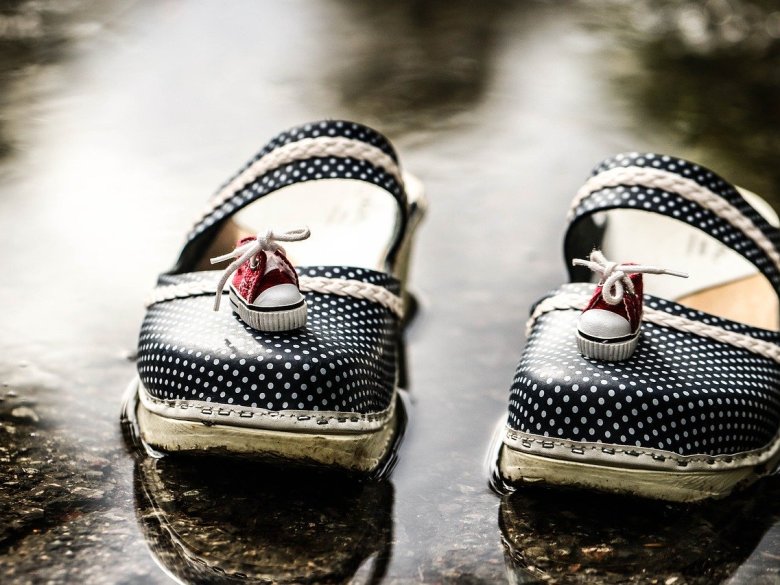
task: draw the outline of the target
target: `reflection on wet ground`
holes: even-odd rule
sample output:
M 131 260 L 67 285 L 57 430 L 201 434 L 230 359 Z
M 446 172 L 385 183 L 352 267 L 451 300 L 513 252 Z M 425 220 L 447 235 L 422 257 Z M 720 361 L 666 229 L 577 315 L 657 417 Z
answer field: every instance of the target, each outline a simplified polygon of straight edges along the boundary
M 143 459 L 135 466 L 135 489 L 138 521 L 151 552 L 162 568 L 184 582 L 212 583 L 229 582 L 328 583 L 342 582 L 358 575 L 368 583 L 379 583 L 386 572 L 392 549 L 392 529 L 393 487 L 389 481 L 360 482 L 348 477 L 297 470 L 280 471 L 272 467 L 241 461 L 211 460 L 207 458 L 185 459 Z
M 569 577 L 581 582 L 590 580 L 606 583 L 621 583 L 655 579 L 660 583 L 720 583 L 741 569 L 743 582 L 756 583 L 762 574 L 754 565 L 773 564 L 772 553 L 754 558 L 751 554 L 770 528 L 780 517 L 777 495 L 778 482 L 774 480 L 732 498 L 727 503 L 715 502 L 689 509 L 678 506 L 603 495 L 533 490 L 524 490 L 502 500 L 498 516 L 509 567 L 529 580 L 556 581 Z M 740 568 L 750 556 L 749 563 Z
M 0 307 L 0 582 L 166 583 L 171 581 L 466 583 L 512 582 L 767 583 L 780 582 L 780 484 L 773 478 L 725 502 L 685 508 L 569 492 L 525 490 L 501 498 L 488 491 L 484 460 L 494 425 L 504 411 L 508 387 L 522 344 L 522 325 L 530 303 L 564 278 L 559 242 L 565 206 L 594 161 L 626 149 L 660 150 L 700 160 L 780 205 L 776 157 L 780 112 L 780 13 L 771 1 L 607 1 L 582 3 L 425 1 L 363 3 L 352 0 L 218 3 L 19 1 L 0 6 Z M 212 190 L 266 139 L 287 125 L 327 116 L 359 119 L 391 134 L 407 167 L 426 182 L 432 209 L 421 233 L 412 282 L 422 305 L 406 336 L 410 389 L 408 431 L 391 478 L 373 482 L 228 461 L 138 457 L 125 448 L 118 425 L 121 393 L 133 372 L 132 356 L 145 293 L 173 258 L 189 220 Z

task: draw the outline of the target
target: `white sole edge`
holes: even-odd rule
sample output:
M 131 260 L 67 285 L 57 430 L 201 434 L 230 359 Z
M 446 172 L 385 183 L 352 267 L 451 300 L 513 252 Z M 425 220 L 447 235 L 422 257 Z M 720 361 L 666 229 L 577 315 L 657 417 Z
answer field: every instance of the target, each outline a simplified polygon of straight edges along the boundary
M 291 432 L 362 433 L 376 432 L 383 428 L 394 415 L 395 402 L 391 402 L 390 406 L 383 411 L 370 414 L 351 413 L 342 411 L 298 410 L 274 411 L 256 407 L 241 406 L 194 400 L 182 400 L 160 399 L 151 396 L 137 377 L 134 382 L 137 387 L 138 399 L 148 411 L 164 418 L 201 423 L 211 425 L 216 424 L 257 429 Z
M 729 456 L 681 456 L 665 451 L 596 443 L 580 443 L 561 441 L 506 429 L 505 433 L 514 437 L 511 443 L 524 446 L 517 449 L 503 441 L 498 458 L 498 467 L 501 478 L 509 484 L 544 484 L 582 488 L 676 502 L 692 502 L 726 497 L 732 492 L 746 487 L 762 477 L 772 474 L 780 461 L 780 441 L 777 437 L 766 449 Z M 550 456 L 539 452 L 545 450 L 555 454 Z
M 307 318 L 307 305 L 302 296 L 302 304 L 291 308 L 283 308 L 278 310 L 268 311 L 252 310 L 231 285 L 229 289 L 229 297 L 233 310 L 241 319 L 245 323 L 257 331 L 271 332 L 286 331 L 300 328 L 305 326 Z
M 181 452 L 225 454 L 278 458 L 297 462 L 338 467 L 356 471 L 369 472 L 380 466 L 391 450 L 397 431 L 397 409 L 393 409 L 392 415 L 379 430 L 353 433 L 293 430 L 277 430 L 246 427 L 169 418 L 152 412 L 139 400 L 135 409 L 141 439 L 149 446 L 165 452 Z
M 578 349 L 582 355 L 588 358 L 606 361 L 625 361 L 631 357 L 638 344 L 639 338 L 639 332 L 632 338 L 626 342 L 613 343 L 606 341 L 596 341 L 585 338 L 578 331 L 576 337 Z

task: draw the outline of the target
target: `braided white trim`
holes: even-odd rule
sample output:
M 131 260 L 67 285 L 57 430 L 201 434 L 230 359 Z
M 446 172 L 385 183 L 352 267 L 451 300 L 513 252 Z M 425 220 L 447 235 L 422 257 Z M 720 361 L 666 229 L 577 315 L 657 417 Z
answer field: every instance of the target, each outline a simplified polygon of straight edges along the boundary
M 747 335 L 725 330 L 719 327 L 677 316 L 655 309 L 644 307 L 642 321 L 669 328 L 722 342 L 749 351 L 780 363 L 780 346 L 774 343 L 756 339 Z M 526 325 L 526 333 L 528 337 L 537 319 L 543 314 L 556 310 L 583 310 L 589 300 L 589 296 L 570 293 L 564 293 L 546 299 L 537 305 Z
M 318 137 L 316 138 L 305 138 L 274 149 L 253 163 L 216 193 L 194 223 L 193 228 L 238 192 L 266 173 L 277 168 L 295 161 L 316 157 L 348 157 L 366 161 L 382 169 L 395 178 L 399 184 L 403 185 L 402 173 L 394 159 L 379 148 L 359 140 L 340 137 Z
M 320 277 L 314 277 L 300 276 L 299 281 L 301 291 L 352 297 L 377 303 L 388 309 L 402 319 L 404 315 L 404 303 L 401 297 L 380 286 L 355 280 Z M 145 304 L 147 308 L 155 304 L 171 300 L 195 296 L 216 294 L 217 288 L 216 283 L 202 281 L 155 287 L 147 298 Z
M 556 310 L 584 310 L 589 300 L 587 296 L 579 294 L 569 293 L 562 293 L 545 299 L 536 305 L 531 315 L 526 323 L 526 337 L 530 336 L 537 319 L 544 314 Z
M 674 193 L 686 199 L 697 203 L 723 219 L 742 232 L 767 254 L 780 272 L 780 254 L 766 235 L 746 216 L 726 200 L 709 189 L 700 185 L 694 181 L 672 172 L 659 169 L 631 166 L 610 169 L 590 178 L 577 193 L 573 201 L 568 214 L 569 221 L 573 218 L 576 208 L 591 194 L 604 188 L 625 185 L 655 188 Z
M 315 292 L 323 294 L 334 294 L 340 296 L 350 296 L 355 298 L 368 300 L 382 305 L 397 315 L 401 320 L 404 315 L 403 301 L 401 297 L 392 293 L 383 287 L 355 280 L 320 277 L 311 277 L 301 276 L 299 280 L 301 292 Z

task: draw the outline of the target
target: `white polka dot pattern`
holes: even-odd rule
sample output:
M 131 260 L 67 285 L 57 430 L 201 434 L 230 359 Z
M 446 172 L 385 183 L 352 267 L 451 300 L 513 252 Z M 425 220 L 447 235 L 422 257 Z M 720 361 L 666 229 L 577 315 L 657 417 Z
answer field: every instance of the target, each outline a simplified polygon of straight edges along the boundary
M 308 321 L 304 329 L 277 333 L 264 333 L 249 328 L 232 313 L 227 302 L 217 313 L 210 310 L 213 300 L 208 294 L 170 301 L 150 306 L 142 326 L 138 349 L 138 371 L 144 386 L 153 398 L 169 400 L 196 400 L 279 411 L 285 410 L 338 411 L 358 413 L 376 413 L 387 409 L 395 393 L 397 349 L 399 322 L 392 312 L 378 304 L 350 297 L 307 293 Z M 359 268 L 331 267 L 298 267 L 302 276 L 352 279 L 384 287 L 394 294 L 399 294 L 400 284 L 388 274 Z M 160 276 L 160 286 L 218 278 L 218 273 L 207 272 Z
M 201 220 L 197 222 L 189 234 L 178 264 L 181 271 L 191 270 L 190 259 L 199 256 L 198 251 L 211 240 L 222 222 L 245 206 L 270 193 L 286 186 L 306 181 L 333 178 L 364 180 L 381 187 L 393 195 L 399 205 L 399 220 L 388 257 L 391 262 L 394 258 L 406 228 L 408 205 L 403 187 L 394 177 L 383 169 L 366 160 L 333 155 L 312 157 L 292 162 L 271 170 L 247 184 Z M 322 136 L 343 137 L 362 141 L 379 149 L 397 162 L 397 157 L 390 143 L 382 135 L 360 124 L 342 121 L 322 121 L 291 129 L 282 133 L 272 140 L 232 178 L 222 185 L 227 185 L 256 161 L 276 148 L 307 138 L 314 138 Z
M 683 455 L 731 455 L 764 447 L 775 438 L 780 428 L 780 368 L 774 360 L 720 341 L 645 322 L 638 347 L 631 358 L 622 362 L 607 362 L 584 358 L 578 351 L 574 334 L 580 311 L 571 309 L 546 312 L 534 322 L 511 388 L 508 427 L 521 432 L 572 441 L 614 444 L 631 447 L 659 449 Z M 638 209 L 666 215 L 703 230 L 752 261 L 780 292 L 780 274 L 771 259 L 743 232 L 700 205 L 673 192 L 641 185 L 618 185 L 591 192 L 576 207 L 565 240 L 566 262 L 600 244 L 599 228 L 588 221 L 593 213 L 618 208 Z M 649 167 L 675 173 L 711 190 L 749 218 L 777 249 L 780 233 L 746 202 L 733 186 L 700 165 L 663 155 L 631 153 L 616 156 L 597 166 L 592 175 L 620 167 Z M 708 315 L 667 300 L 645 295 L 645 304 L 652 309 L 780 345 L 780 334 Z M 576 283 L 565 285 L 548 296 L 565 293 L 590 296 L 593 284 Z M 570 268 L 573 279 L 590 277 Z
M 571 259 L 582 255 L 582 250 L 575 250 L 578 223 L 594 213 L 615 208 L 623 208 L 643 210 L 668 216 L 698 228 L 740 253 L 766 275 L 777 291 L 780 292 L 780 273 L 772 259 L 741 231 L 722 218 L 696 203 L 665 190 L 637 185 L 622 185 L 602 189 L 591 194 L 577 206 L 568 231 L 565 244 L 567 265 L 571 264 Z M 780 247 L 780 231 L 772 226 L 754 209 L 745 200 L 734 187 L 714 173 L 694 163 L 668 156 L 649 153 L 626 153 L 606 160 L 594 169 L 593 175 L 620 167 L 648 167 L 676 173 L 705 187 L 726 200 L 748 218 L 763 232 L 776 248 Z M 572 269 L 572 274 L 582 274 Z
M 398 162 L 397 154 L 388 140 L 376 131 L 360 124 L 353 122 L 338 120 L 322 121 L 310 123 L 289 129 L 280 133 L 271 140 L 251 159 L 231 177 L 223 183 L 217 191 L 218 192 L 240 175 L 255 162 L 273 150 L 280 147 L 305 138 L 315 138 L 323 136 L 351 138 L 365 142 L 380 149 Z
M 780 370 L 774 361 L 724 343 L 645 323 L 639 345 L 633 357 L 624 362 L 605 362 L 584 358 L 577 349 L 574 334 L 579 310 L 547 312 L 534 326 L 516 373 L 510 396 L 509 425 L 513 429 L 544 436 L 578 441 L 599 442 L 662 449 L 680 454 L 732 454 L 761 447 L 769 443 L 780 427 Z M 716 318 L 669 301 L 647 296 L 646 305 L 652 308 L 778 343 L 780 335 Z M 593 288 L 591 284 L 566 284 L 558 292 L 586 294 Z

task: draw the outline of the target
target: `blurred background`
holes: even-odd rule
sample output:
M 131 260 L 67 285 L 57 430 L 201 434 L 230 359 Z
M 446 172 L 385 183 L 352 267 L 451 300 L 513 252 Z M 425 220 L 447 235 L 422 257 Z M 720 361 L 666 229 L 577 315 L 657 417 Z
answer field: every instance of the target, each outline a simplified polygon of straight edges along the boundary
M 199 0 L 2 0 L 0 12 L 0 582 L 162 583 L 180 581 L 511 583 L 780 583 L 780 486 L 774 478 L 726 502 L 692 508 L 532 491 L 500 497 L 489 491 L 485 462 L 492 431 L 505 411 L 508 389 L 523 342 L 523 325 L 531 302 L 564 280 L 561 243 L 566 205 L 595 163 L 626 149 L 663 152 L 696 160 L 780 207 L 780 7 L 775 0 L 594 0 L 590 1 L 354 0 Z M 144 296 L 176 256 L 189 222 L 216 187 L 280 129 L 324 117 L 354 119 L 385 132 L 398 147 L 405 167 L 425 181 L 431 208 L 419 239 L 411 282 L 422 307 L 407 336 L 411 404 L 407 436 L 389 481 L 343 485 L 344 478 L 275 478 L 263 468 L 212 468 L 199 462 L 149 461 L 124 445 L 118 423 L 122 391 L 131 378 Z

